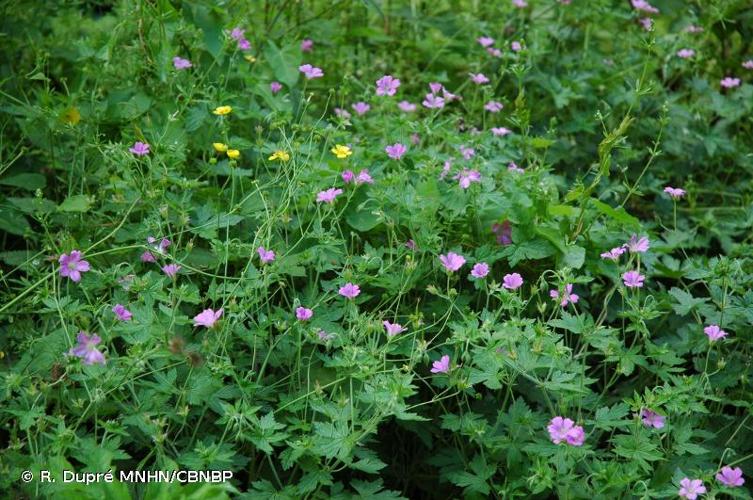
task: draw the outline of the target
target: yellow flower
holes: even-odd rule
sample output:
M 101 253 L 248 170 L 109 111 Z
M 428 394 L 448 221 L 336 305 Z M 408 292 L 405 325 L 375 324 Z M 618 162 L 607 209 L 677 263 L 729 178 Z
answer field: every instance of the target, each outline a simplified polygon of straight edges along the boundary
M 246 55 L 245 54 L 244 59 L 250 63 L 252 63 L 256 62 L 256 58 L 254 56 L 250 55 Z
M 220 106 L 216 108 L 213 112 L 215 115 L 226 115 L 232 112 L 232 108 L 233 107 L 225 105 L 227 106 Z
M 227 145 L 223 143 L 213 143 L 214 150 L 218 153 L 223 153 L 228 151 L 228 145 Z
M 71 125 L 75 125 L 79 123 L 81 117 L 80 113 L 77 108 L 71 107 L 64 112 L 62 116 L 62 120 Z
M 280 160 L 284 162 L 285 162 L 289 161 L 290 157 L 289 153 L 283 150 L 276 150 L 268 159 L 269 161 Z
M 339 159 L 344 159 L 351 155 L 352 153 L 351 149 L 347 146 L 337 144 L 330 151 Z
M 227 156 L 231 159 L 236 159 L 240 157 L 240 153 L 239 150 L 234 149 L 230 149 L 228 150 L 227 151 Z

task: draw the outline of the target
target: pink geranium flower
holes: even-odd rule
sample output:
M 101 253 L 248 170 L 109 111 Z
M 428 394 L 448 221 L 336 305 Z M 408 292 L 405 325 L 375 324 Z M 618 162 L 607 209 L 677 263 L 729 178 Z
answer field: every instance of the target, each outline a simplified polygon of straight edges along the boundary
M 172 278 L 174 278 L 180 270 L 182 266 L 175 264 L 170 264 L 163 266 L 161 269 L 166 275 Z
M 356 185 L 365 184 L 373 184 L 373 180 L 369 173 L 368 169 L 362 169 L 358 174 L 355 179 L 355 181 Z
M 334 202 L 337 196 L 343 193 L 343 190 L 338 188 L 330 188 L 322 192 L 318 192 L 316 201 L 331 204 Z
M 193 318 L 194 326 L 203 326 L 206 328 L 212 328 L 222 315 L 224 310 L 221 308 L 216 312 L 210 308 L 204 310 Z
M 260 258 L 261 263 L 264 264 L 272 262 L 275 260 L 276 256 L 274 251 L 265 249 L 263 246 L 257 247 L 257 252 Z
M 625 287 L 635 288 L 639 288 L 643 287 L 645 277 L 637 271 L 627 271 L 622 276 Z
M 753 59 L 749 59 L 751 60 L 747 60 L 742 63 L 742 67 L 746 69 L 753 70 Z
M 706 489 L 701 479 L 691 479 L 686 477 L 679 482 L 681 487 L 677 494 L 689 500 L 696 500 L 700 494 L 706 493 Z
M 84 365 L 101 364 L 105 364 L 106 363 L 104 355 L 95 347 L 101 342 L 101 338 L 96 334 L 92 334 L 90 337 L 85 331 L 80 331 L 77 336 L 77 345 L 70 349 L 68 353 L 69 356 L 75 356 L 82 359 Z
M 62 254 L 59 258 L 60 269 L 59 273 L 61 277 L 67 277 L 77 284 L 81 278 L 81 273 L 88 272 L 90 269 L 90 265 L 88 261 L 82 260 L 82 256 L 81 252 L 77 250 L 73 250 L 70 254 Z
M 652 427 L 658 429 L 662 429 L 665 425 L 665 417 L 648 409 L 642 409 L 640 413 L 641 418 L 643 423 L 646 427 Z
M 364 114 L 370 110 L 370 105 L 364 102 L 360 101 L 352 105 L 352 109 L 360 116 L 364 115 Z
M 385 328 L 388 337 L 393 337 L 406 330 L 406 328 L 401 325 L 397 323 L 391 323 L 388 321 L 383 321 L 383 325 Z
M 522 49 L 522 44 L 518 41 L 512 41 L 511 44 L 511 50 L 514 52 L 520 52 Z
M 400 101 L 398 104 L 399 109 L 404 112 L 414 112 L 416 109 L 416 105 L 407 101 L 403 100 L 405 101 Z
M 651 18 L 647 17 L 643 17 L 643 18 L 638 19 L 638 21 L 641 25 L 645 31 L 651 31 L 653 27 L 653 21 Z
M 564 418 L 560 416 L 555 416 L 549 423 L 547 427 L 551 441 L 555 444 L 559 444 L 563 442 L 573 446 L 580 446 L 584 443 L 585 435 L 583 427 L 574 425 L 574 421 L 568 418 Z
M 360 286 L 356 285 L 349 282 L 344 285 L 345 286 L 340 287 L 339 292 L 340 295 L 349 299 L 353 299 L 360 294 Z
M 465 169 L 455 176 L 455 179 L 459 181 L 459 186 L 463 189 L 468 189 L 472 183 L 477 183 L 481 181 L 481 175 L 479 171 L 473 170 Z
M 489 83 L 490 80 L 482 73 L 474 74 L 475 73 L 470 73 L 471 81 L 477 85 L 481 85 Z
M 492 113 L 496 113 L 502 110 L 504 105 L 496 101 L 490 101 L 485 104 L 484 108 L 488 111 Z
M 314 42 L 310 39 L 305 39 L 301 41 L 300 47 L 301 51 L 306 52 L 311 52 L 313 49 Z
M 282 85 L 280 82 L 274 81 L 270 83 L 270 89 L 273 95 L 277 93 L 282 89 Z
M 385 147 L 385 151 L 389 157 L 396 160 L 400 160 L 402 156 L 406 153 L 407 149 L 406 146 L 400 143 L 396 143 Z
M 438 109 L 443 108 L 445 104 L 445 100 L 441 97 L 437 96 L 432 93 L 427 93 L 422 103 L 423 106 L 430 109 Z
M 687 59 L 692 57 L 695 55 L 695 51 L 692 49 L 682 49 L 678 51 L 676 55 L 680 58 Z
M 741 81 L 739 78 L 729 77 L 729 76 L 724 78 L 720 81 L 720 85 L 724 88 L 732 88 L 737 87 L 740 85 Z
M 632 5 L 636 10 L 654 14 L 659 13 L 659 9 L 656 8 L 649 3 L 645 0 L 631 0 Z
M 120 321 L 126 322 L 132 320 L 132 313 L 121 304 L 117 304 L 112 308 L 112 311 L 117 317 Z
M 638 238 L 634 233 L 624 246 L 632 253 L 643 253 L 647 252 L 650 247 L 650 243 L 647 237 Z
M 488 54 L 489 54 L 494 57 L 500 57 L 502 56 L 502 52 L 498 48 L 492 47 L 488 47 L 486 50 Z
M 503 278 L 503 287 L 510 290 L 515 290 L 521 287 L 524 281 L 521 275 L 517 273 L 510 274 L 506 274 Z
M 489 47 L 494 44 L 494 39 L 490 37 L 484 36 L 477 38 L 477 42 L 483 47 Z
M 412 239 L 410 239 L 406 241 L 405 245 L 408 249 L 413 250 L 417 249 L 416 248 L 416 244 L 414 240 Z
M 550 297 L 555 300 L 559 301 L 561 306 L 564 307 L 569 303 L 576 304 L 579 300 L 579 296 L 573 293 L 572 292 L 573 288 L 573 284 L 566 284 L 564 293 L 560 296 L 559 290 L 550 290 Z
M 182 58 L 177 56 L 176 56 L 172 59 L 174 67 L 177 70 L 184 70 L 192 67 L 192 63 L 187 59 Z
M 231 30 L 230 35 L 231 38 L 237 41 L 243 39 L 244 37 L 245 31 L 246 30 L 239 27 L 236 27 Z
M 716 478 L 719 482 L 728 487 L 737 487 L 741 486 L 746 482 L 743 478 L 743 474 L 742 470 L 738 467 L 733 468 L 728 466 L 724 466 L 720 472 L 716 474 Z
M 386 75 L 376 81 L 376 94 L 380 96 L 394 96 L 401 83 L 399 79 L 394 78 L 390 75 Z
M 508 171 L 513 173 L 520 174 L 525 173 L 525 170 L 517 166 L 518 165 L 514 162 L 510 162 L 508 165 Z
M 619 258 L 626 250 L 624 247 L 616 247 L 606 252 L 600 254 L 600 258 L 608 260 L 617 261 Z
M 525 0 L 512 0 L 513 7 L 514 6 L 518 8 L 525 8 L 529 5 L 528 4 Z
M 466 261 L 464 257 L 460 255 L 453 252 L 449 252 L 445 255 L 440 255 L 439 259 L 442 264 L 448 272 L 454 272 L 460 269 L 464 265 Z
M 664 188 L 664 192 L 668 194 L 671 198 L 675 199 L 679 199 L 683 197 L 686 193 L 686 191 L 680 188 L 675 188 L 668 186 Z
M 504 127 L 495 127 L 491 128 L 491 131 L 494 136 L 505 136 L 511 133 L 511 130 Z
M 704 328 L 704 332 L 707 336 L 711 342 L 715 342 L 727 336 L 729 334 L 723 330 L 717 325 L 711 325 Z
M 302 72 L 307 79 L 313 79 L 323 77 L 324 74 L 321 68 L 315 67 L 310 64 L 305 64 L 300 66 L 299 67 L 299 71 Z
M 471 272 L 471 276 L 481 279 L 487 276 L 490 270 L 488 264 L 483 262 L 479 262 L 473 266 Z
M 300 321 L 306 321 L 310 320 L 313 316 L 313 310 L 303 307 L 297 307 L 295 313 L 296 311 L 296 318 Z
M 351 115 L 347 110 L 337 107 L 333 109 L 336 116 L 344 120 L 350 119 Z
M 128 150 L 136 156 L 144 156 L 150 154 L 150 145 L 139 141 L 138 141 Z
M 430 371 L 432 373 L 448 373 L 450 370 L 450 358 L 448 355 L 444 355 L 438 360 L 433 362 L 432 367 Z

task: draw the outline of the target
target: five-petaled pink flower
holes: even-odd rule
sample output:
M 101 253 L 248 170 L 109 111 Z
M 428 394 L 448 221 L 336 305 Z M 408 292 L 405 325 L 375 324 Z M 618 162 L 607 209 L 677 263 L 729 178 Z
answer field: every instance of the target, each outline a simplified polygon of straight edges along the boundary
M 665 425 L 665 417 L 659 414 L 648 409 L 641 409 L 640 416 L 644 425 L 647 427 L 652 427 L 658 429 L 662 429 Z
M 491 56 L 496 57 L 500 57 L 502 56 L 502 52 L 498 48 L 492 47 L 488 47 L 486 50 Z
M 116 304 L 112 309 L 112 311 L 117 317 L 121 321 L 130 321 L 132 318 L 132 313 L 126 308 L 120 304 Z
M 82 359 L 84 365 L 101 364 L 105 364 L 105 356 L 95 347 L 101 342 L 101 338 L 96 334 L 88 335 L 85 331 L 80 331 L 77 335 L 77 345 L 70 349 L 68 353 L 69 356 L 75 356 Z
M 416 109 L 416 105 L 407 101 L 403 100 L 398 103 L 398 106 L 401 111 L 406 112 L 414 112 Z
M 449 252 L 445 255 L 440 255 L 439 259 L 442 264 L 448 272 L 454 272 L 460 269 L 466 262 L 465 258 L 461 255 L 457 254 L 453 252 Z
M 686 193 L 686 191 L 680 188 L 676 188 L 668 186 L 664 188 L 664 192 L 668 194 L 671 198 L 676 199 L 682 198 Z
M 138 141 L 128 150 L 136 156 L 144 156 L 150 154 L 150 145 L 139 141 Z
M 638 238 L 637 235 L 633 234 L 628 241 L 624 246 L 632 253 L 643 253 L 647 252 L 650 247 L 650 243 L 647 237 L 642 237 Z
M 693 49 L 689 49 L 685 48 L 686 49 L 681 49 L 676 53 L 677 57 L 681 58 L 686 59 L 693 57 L 695 55 L 695 51 Z
M 717 325 L 713 324 L 704 328 L 704 332 L 707 336 L 711 342 L 715 342 L 727 336 L 729 334 L 723 330 Z
M 70 254 L 62 254 L 59 258 L 60 269 L 59 272 L 61 277 L 67 277 L 77 284 L 81 278 L 81 273 L 90 271 L 90 265 L 88 261 L 82 260 L 82 256 L 81 252 L 77 250 L 73 250 Z
M 512 41 L 511 44 L 511 50 L 514 52 L 518 52 L 522 50 L 522 44 L 518 41 Z
M 512 0 L 512 3 L 515 7 L 520 8 L 525 8 L 529 5 L 528 4 L 525 0 Z
M 659 9 L 651 5 L 648 1 L 644 0 L 631 0 L 632 5 L 636 10 L 650 13 L 654 14 L 659 13 Z
M 313 310 L 306 308 L 301 306 L 301 307 L 296 308 L 296 318 L 300 321 L 306 321 L 310 320 L 313 316 Z
M 220 308 L 216 313 L 213 309 L 209 308 L 204 310 L 193 318 L 194 326 L 203 326 L 207 328 L 212 328 L 222 315 L 223 313 L 223 308 Z
M 645 277 L 637 271 L 628 271 L 622 274 L 622 278 L 625 286 L 632 288 L 639 288 L 643 287 Z
M 163 266 L 161 269 L 166 275 L 172 278 L 174 278 L 180 270 L 182 266 L 175 264 L 170 264 Z
M 617 261 L 622 254 L 626 251 L 625 247 L 615 247 L 608 251 L 600 254 L 600 258 L 615 261 Z
M 707 491 L 701 479 L 692 479 L 685 477 L 680 482 L 681 489 L 678 491 L 678 495 L 685 498 L 689 500 L 696 500 L 699 496 Z
M 512 132 L 511 130 L 504 127 L 494 127 L 490 129 L 492 130 L 491 131 L 494 136 L 505 136 L 511 133 Z
M 583 427 L 574 425 L 574 421 L 568 418 L 564 418 L 560 416 L 553 417 L 547 427 L 551 441 L 555 444 L 559 444 L 563 442 L 573 446 L 580 446 L 584 443 L 585 435 Z
M 348 282 L 344 286 L 340 287 L 339 292 L 340 295 L 349 299 L 353 299 L 360 294 L 360 287 L 352 283 Z
M 342 119 L 345 120 L 349 119 L 352 115 L 346 110 L 338 107 L 334 107 L 334 112 L 337 117 Z
M 262 246 L 257 248 L 257 252 L 260 258 L 261 263 L 265 264 L 274 261 L 276 257 L 275 251 L 266 249 Z
M 445 104 L 445 100 L 441 97 L 437 96 L 433 93 L 427 93 L 422 103 L 423 106 L 430 109 L 438 109 L 443 108 Z
M 387 320 L 383 321 L 383 325 L 385 328 L 388 337 L 392 337 L 406 330 L 406 328 L 401 325 L 397 323 L 391 323 Z
M 449 355 L 444 355 L 438 360 L 433 362 L 432 367 L 430 371 L 432 373 L 448 373 L 450 370 L 450 359 Z
M 412 239 L 410 239 L 406 241 L 405 245 L 408 249 L 412 250 L 416 250 L 417 247 L 415 241 Z
M 307 79 L 313 79 L 323 77 L 324 74 L 321 68 L 315 67 L 310 64 L 305 64 L 300 66 L 299 67 L 299 71 L 303 73 Z
M 488 111 L 492 113 L 496 113 L 502 110 L 504 105 L 496 101 L 490 101 L 485 104 L 484 108 Z
M 521 275 L 517 273 L 512 273 L 510 274 L 506 274 L 503 278 L 503 287 L 510 290 L 514 290 L 520 288 L 523 284 L 524 281 Z
M 328 190 L 322 191 L 317 194 L 316 202 L 322 202 L 332 204 L 335 200 L 337 196 L 343 193 L 343 190 L 338 188 L 329 188 Z
M 311 52 L 313 49 L 314 42 L 310 39 L 305 39 L 301 41 L 300 47 L 301 51 L 306 52 Z
M 550 297 L 555 300 L 560 301 L 560 305 L 563 307 L 567 306 L 569 302 L 570 303 L 574 304 L 579 301 L 579 295 L 572 293 L 573 288 L 573 284 L 566 284 L 564 293 L 561 297 L 559 291 L 554 289 L 550 290 Z
M 747 60 L 742 63 L 742 67 L 746 69 L 753 70 L 753 59 L 748 59 L 750 60 Z
M 477 42 L 483 47 L 489 47 L 494 44 L 494 39 L 490 37 L 484 36 L 477 38 Z
M 475 73 L 470 73 L 471 80 L 478 85 L 488 84 L 490 80 L 482 73 L 474 74 Z
M 245 30 L 245 29 L 238 27 L 236 27 L 232 29 L 230 33 L 230 37 L 235 40 L 238 41 L 244 38 Z
M 513 173 L 520 174 L 525 173 L 525 170 L 521 168 L 514 162 L 510 162 L 508 165 L 508 171 Z
M 400 160 L 402 156 L 406 153 L 407 149 L 406 146 L 400 143 L 394 143 L 396 144 L 386 146 L 385 151 L 389 157 L 396 160 Z
M 360 116 L 364 114 L 370 110 L 370 105 L 362 101 L 360 101 L 352 105 L 352 109 Z
M 399 79 L 395 78 L 390 75 L 386 75 L 376 81 L 376 95 L 383 96 L 394 96 L 401 83 Z
M 724 88 L 732 88 L 737 87 L 740 85 L 741 81 L 739 78 L 729 77 L 729 76 L 724 78 L 720 81 L 720 85 Z
M 274 81 L 270 83 L 270 89 L 273 95 L 277 93 L 282 89 L 282 85 L 280 82 Z
M 469 160 L 475 156 L 475 149 L 471 147 L 468 147 L 464 145 L 459 146 L 459 150 L 461 154 L 465 160 Z
M 177 56 L 176 56 L 172 59 L 174 67 L 177 70 L 182 70 L 187 69 L 192 67 L 192 63 L 187 59 L 182 58 Z
M 728 466 L 724 466 L 720 472 L 716 474 L 716 479 L 721 483 L 729 487 L 737 487 L 741 486 L 746 482 L 743 478 L 743 474 L 742 470 L 738 467 L 733 468 Z
M 459 186 L 463 189 L 468 189 L 472 183 L 477 183 L 481 181 L 481 175 L 479 171 L 473 170 L 465 169 L 455 176 L 455 179 L 459 181 Z
M 486 277 L 488 274 L 490 269 L 488 264 L 484 262 L 479 262 L 473 266 L 471 272 L 471 276 L 480 279 Z

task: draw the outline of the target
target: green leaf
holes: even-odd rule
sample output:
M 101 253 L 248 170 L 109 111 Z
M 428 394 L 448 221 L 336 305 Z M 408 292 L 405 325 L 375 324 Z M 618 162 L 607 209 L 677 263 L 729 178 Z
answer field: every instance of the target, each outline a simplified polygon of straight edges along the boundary
M 350 214 L 346 216 L 346 220 L 350 226 L 359 231 L 366 232 L 377 226 L 381 222 L 378 216 L 366 210 L 362 210 Z
M 591 198 L 590 202 L 599 212 L 616 221 L 629 227 L 633 227 L 637 228 L 640 227 L 640 221 L 636 218 L 627 213 L 623 207 L 614 208 L 609 205 L 594 198 Z
M 22 188 L 30 191 L 43 188 L 46 186 L 46 179 L 43 175 L 35 173 L 23 173 L 0 178 L 0 184 Z
M 4 207 L 0 207 L 0 230 L 13 234 L 23 236 L 27 230 L 32 230 L 28 222 L 24 216 L 18 212 L 9 208 Z
M 301 63 L 301 53 L 297 46 L 293 45 L 288 45 L 280 49 L 273 41 L 269 40 L 264 50 L 265 57 L 272 69 L 277 80 L 285 84 L 289 87 L 294 87 L 299 78 L 299 72 L 298 68 Z
M 67 198 L 58 206 L 58 210 L 62 212 L 86 212 L 90 207 L 93 202 L 93 197 L 85 195 L 74 195 Z
M 678 304 L 672 304 L 672 307 L 677 314 L 681 316 L 684 316 L 688 314 L 699 306 L 704 304 L 709 300 L 705 298 L 695 298 L 689 293 L 677 287 L 673 287 L 668 293 L 677 300 Z

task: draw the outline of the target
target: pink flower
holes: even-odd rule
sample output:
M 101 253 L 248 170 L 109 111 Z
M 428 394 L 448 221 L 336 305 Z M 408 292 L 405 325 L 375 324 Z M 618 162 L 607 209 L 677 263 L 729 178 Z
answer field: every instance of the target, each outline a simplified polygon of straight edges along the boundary
M 452 165 L 452 161 L 451 159 L 449 160 L 445 160 L 442 171 L 440 172 L 439 179 L 441 180 L 445 178 L 450 172 Z
M 245 29 L 243 29 L 239 27 L 235 27 L 230 33 L 230 37 L 236 41 L 240 40 L 244 38 Z
M 192 63 L 187 59 L 182 58 L 177 56 L 176 56 L 172 59 L 174 67 L 177 70 L 182 70 L 187 69 L 192 67 Z
M 414 112 L 416 109 L 416 105 L 407 101 L 403 100 L 398 103 L 398 106 L 401 111 L 406 112 Z
M 150 146 L 149 144 L 137 141 L 129 150 L 129 151 L 136 156 L 144 156 L 150 154 Z
M 193 318 L 194 326 L 203 326 L 207 328 L 212 328 L 222 315 L 224 310 L 221 308 L 216 312 L 210 308 L 204 310 Z
M 164 265 L 161 269 L 166 275 L 172 278 L 174 278 L 177 274 L 180 271 L 181 267 L 180 265 L 173 264 Z
M 664 188 L 664 192 L 668 194 L 671 198 L 676 199 L 682 198 L 686 193 L 686 191 L 680 188 L 675 188 L 668 186 Z
M 306 52 L 311 52 L 313 49 L 314 42 L 310 39 L 305 39 L 301 41 L 300 47 L 301 51 Z
M 637 271 L 629 271 L 622 274 L 623 281 L 626 287 L 635 288 L 639 288 L 643 287 L 645 277 Z
M 528 5 L 526 1 L 524 0 L 512 0 L 513 7 L 514 6 L 518 8 L 526 8 Z
M 511 224 L 509 220 L 504 220 L 501 224 L 497 223 L 493 224 L 492 228 L 492 232 L 496 235 L 496 239 L 498 244 L 505 246 L 512 244 L 512 228 Z
M 483 47 L 489 47 L 494 44 L 494 39 L 490 37 L 484 36 L 477 38 L 477 42 Z
M 327 333 L 327 332 L 323 330 L 319 330 L 318 332 L 318 336 L 321 341 L 327 342 L 335 337 L 335 333 Z
M 350 170 L 345 170 L 341 175 L 342 180 L 347 184 L 353 182 L 355 178 L 355 174 Z
M 521 287 L 524 281 L 521 275 L 517 273 L 510 274 L 506 274 L 503 278 L 503 287 L 510 290 L 515 290 Z
M 514 52 L 518 52 L 522 50 L 522 44 L 518 41 L 515 41 L 511 42 L 511 50 Z
M 353 299 L 360 294 L 360 286 L 356 285 L 349 282 L 344 285 L 345 286 L 340 287 L 339 292 L 340 295 L 349 299 Z
M 77 345 L 70 349 L 68 353 L 69 356 L 75 356 L 82 359 L 84 365 L 101 364 L 105 364 L 106 363 L 104 355 L 95 346 L 101 342 L 101 338 L 97 334 L 92 334 L 91 337 L 84 331 L 80 331 L 77 335 Z
M 614 261 L 617 261 L 622 254 L 626 251 L 624 247 L 614 247 L 610 251 L 600 254 L 601 259 L 606 259 Z
M 383 321 L 384 326 L 388 337 L 393 337 L 398 334 L 406 330 L 403 326 L 397 323 L 391 323 L 388 321 Z
M 685 498 L 689 500 L 693 500 L 697 499 L 700 494 L 706 493 L 706 489 L 703 484 L 702 480 L 698 479 L 694 479 L 692 480 L 686 477 L 680 481 L 681 488 L 678 492 L 678 495 Z
M 373 180 L 368 171 L 368 169 L 364 169 L 360 171 L 355 180 L 356 185 L 365 184 L 373 184 Z
M 408 249 L 413 250 L 417 249 L 416 248 L 416 244 L 414 240 L 412 239 L 410 239 L 406 241 L 405 245 Z
M 437 82 L 432 82 L 428 84 L 431 91 L 431 93 L 436 94 L 443 90 L 444 88 L 442 84 Z
M 461 145 L 459 149 L 461 154 L 465 160 L 469 160 L 475 156 L 475 149 L 471 147 L 467 147 L 463 145 Z
M 440 255 L 439 258 L 442 264 L 448 272 L 454 272 L 460 269 L 464 265 L 466 261 L 464 257 L 460 255 L 453 252 L 449 252 L 445 255 Z
M 475 73 L 470 73 L 471 80 L 478 85 L 488 84 L 490 80 L 482 73 L 474 74 Z
M 489 101 L 489 102 L 485 104 L 484 108 L 488 111 L 492 113 L 496 113 L 502 110 L 504 105 L 496 101 Z
M 246 51 L 251 49 L 251 45 L 249 41 L 247 39 L 243 38 L 237 41 L 237 45 L 240 50 Z
M 305 64 L 300 66 L 299 67 L 299 71 L 303 73 L 307 79 L 313 79 L 323 77 L 324 73 L 320 68 L 312 66 L 311 64 Z
M 394 78 L 390 75 L 386 75 L 376 81 L 376 94 L 380 96 L 394 96 L 401 83 L 399 79 Z
M 153 247 L 155 251 L 161 255 L 163 255 L 166 253 L 166 249 L 171 245 L 171 241 L 166 238 L 162 238 L 157 244 L 157 239 L 150 235 L 147 239 L 147 243 Z
M 479 262 L 473 266 L 471 272 L 471 276 L 481 279 L 487 276 L 489 272 L 489 265 L 483 262 Z
M 272 262 L 275 260 L 276 256 L 274 251 L 265 249 L 263 246 L 257 247 L 257 252 L 260 258 L 261 263 L 264 264 Z
M 653 21 L 652 19 L 647 17 L 643 17 L 638 20 L 638 21 L 641 25 L 645 31 L 651 31 L 653 27 Z
M 579 296 L 572 293 L 573 288 L 573 284 L 566 284 L 564 293 L 561 297 L 558 290 L 550 290 L 550 297 L 555 300 L 560 301 L 560 306 L 565 307 L 569 303 L 576 304 L 579 300 Z
M 654 14 L 659 13 L 659 10 L 653 6 L 645 0 L 631 0 L 632 5 L 636 10 Z
M 555 444 L 559 444 L 563 442 L 573 446 L 580 446 L 584 443 L 585 435 L 583 427 L 574 425 L 574 421 L 568 418 L 564 418 L 560 416 L 555 416 L 549 423 L 547 427 L 551 441 Z
M 270 83 L 270 89 L 273 95 L 279 92 L 282 88 L 282 84 L 276 81 L 274 81 Z
M 746 69 L 753 70 L 753 59 L 749 59 L 751 60 L 747 60 L 742 63 L 742 67 Z
M 364 102 L 360 101 L 352 105 L 352 109 L 360 116 L 364 114 L 370 110 L 370 105 Z
M 112 308 L 112 312 L 116 314 L 117 318 L 121 321 L 125 321 L 126 322 L 132 320 L 132 313 L 121 304 L 117 304 Z
M 156 262 L 156 260 L 154 256 L 151 252 L 147 251 L 141 254 L 140 259 L 143 262 L 147 263 L 151 263 Z
M 325 203 L 332 204 L 337 196 L 343 193 L 343 190 L 338 188 L 330 188 L 322 192 L 318 192 L 316 201 Z
M 504 127 L 494 127 L 490 129 L 492 130 L 491 131 L 494 136 L 503 136 L 507 135 L 511 133 L 511 130 L 508 129 Z
M 731 88 L 738 87 L 742 81 L 738 78 L 734 78 L 729 76 L 724 78 L 720 81 L 721 86 L 724 88 Z
M 430 109 L 439 109 L 444 107 L 445 103 L 444 99 L 441 97 L 439 97 L 432 93 L 427 93 L 422 103 L 423 106 Z
M 508 171 L 511 172 L 519 174 L 525 173 L 524 169 L 518 167 L 516 163 L 512 162 L 511 161 L 508 165 Z
M 690 25 L 684 29 L 686 32 L 691 33 L 699 33 L 704 31 L 704 28 L 696 25 Z
M 463 189 L 468 189 L 472 183 L 481 181 L 481 175 L 479 171 L 473 170 L 464 169 L 463 171 L 455 176 L 455 180 L 459 180 L 459 186 Z
M 723 330 L 717 325 L 711 325 L 704 328 L 704 332 L 707 336 L 711 342 L 715 342 L 727 336 L 729 334 Z
M 721 469 L 721 472 L 716 474 L 716 479 L 721 483 L 729 487 L 737 487 L 742 486 L 745 482 L 742 471 L 739 467 L 733 468 L 726 466 Z
M 385 151 L 389 157 L 396 160 L 400 160 L 403 155 L 405 154 L 407 150 L 406 146 L 400 143 L 396 143 L 385 147 Z
M 81 273 L 88 272 L 90 269 L 90 265 L 88 261 L 82 260 L 82 256 L 81 252 L 77 250 L 73 250 L 70 254 L 62 254 L 59 258 L 60 269 L 59 273 L 61 277 L 67 277 L 77 284 L 81 278 Z
M 681 49 L 675 54 L 680 58 L 681 58 L 685 59 L 693 57 L 695 55 L 695 51 L 692 49 Z
M 313 316 L 313 310 L 303 307 L 299 307 L 295 310 L 296 314 L 296 318 L 300 321 L 306 321 L 310 320 Z
M 642 409 L 640 413 L 641 418 L 643 423 L 646 427 L 653 427 L 657 429 L 662 429 L 665 425 L 665 417 L 659 414 L 647 409 Z
M 433 362 L 432 367 L 430 371 L 432 373 L 448 373 L 450 370 L 450 358 L 448 355 L 444 355 L 438 360 Z
M 628 242 L 624 246 L 632 253 L 643 253 L 647 252 L 650 247 L 650 243 L 647 237 L 638 238 L 634 233 L 630 238 Z
M 351 116 L 350 114 L 347 110 L 337 107 L 333 109 L 336 116 L 344 120 L 348 120 Z
M 486 50 L 491 56 L 496 57 L 500 57 L 502 56 L 502 52 L 498 49 L 493 47 L 488 47 Z

